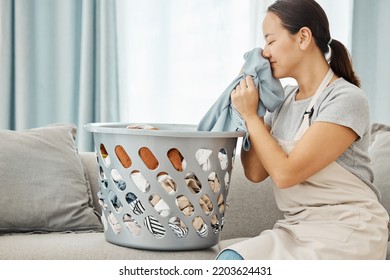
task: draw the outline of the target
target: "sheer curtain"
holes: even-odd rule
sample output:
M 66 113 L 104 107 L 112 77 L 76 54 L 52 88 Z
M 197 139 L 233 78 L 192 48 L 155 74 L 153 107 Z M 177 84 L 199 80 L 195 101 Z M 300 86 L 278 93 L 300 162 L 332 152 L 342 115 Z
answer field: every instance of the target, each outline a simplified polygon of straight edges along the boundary
M 239 72 L 244 61 L 243 53 L 264 44 L 261 26 L 266 9 L 275 0 L 248 0 L 244 1 L 230 0 L 193 0 L 189 1 L 173 0 L 164 1 L 156 0 L 137 1 L 133 0 L 121 0 L 117 2 L 118 30 L 121 35 L 118 39 L 119 53 L 121 57 L 119 83 L 121 100 L 120 104 L 121 122 L 145 122 L 188 123 L 197 124 L 218 97 Z M 328 14 L 333 36 L 350 47 L 352 12 L 352 0 L 343 1 L 335 0 L 323 0 L 319 2 Z M 294 80 L 286 79 L 282 83 L 294 83 Z
M 122 96 L 120 107 L 121 121 L 134 122 L 197 123 L 230 82 L 237 76 L 244 61 L 243 54 L 253 48 L 262 44 L 261 23 L 259 15 L 264 14 L 266 7 L 273 1 L 201 0 L 183 1 L 179 0 L 161 1 L 157 0 L 135 1 L 118 1 L 119 34 L 124 34 L 119 40 L 121 58 L 120 91 Z

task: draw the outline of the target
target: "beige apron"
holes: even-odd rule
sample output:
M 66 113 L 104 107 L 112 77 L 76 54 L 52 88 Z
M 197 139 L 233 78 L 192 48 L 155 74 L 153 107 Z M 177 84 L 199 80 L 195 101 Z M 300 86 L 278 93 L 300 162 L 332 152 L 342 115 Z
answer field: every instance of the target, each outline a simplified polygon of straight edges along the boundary
M 332 163 L 305 181 L 292 187 L 281 189 L 274 186 L 274 193 L 278 206 L 284 213 L 286 219 L 277 222 L 272 230 L 266 230 L 258 236 L 233 245 L 228 248 L 237 251 L 244 259 L 386 259 L 388 231 L 387 226 L 389 217 L 386 211 L 379 202 L 374 192 L 361 180 L 336 162 Z M 305 113 L 303 122 L 295 137 L 294 141 L 285 141 L 275 138 L 288 155 L 309 126 L 309 116 Z M 332 78 L 333 73 L 330 69 L 313 98 L 306 111 L 310 112 L 319 96 Z M 274 129 L 278 124 L 277 119 L 273 127 Z

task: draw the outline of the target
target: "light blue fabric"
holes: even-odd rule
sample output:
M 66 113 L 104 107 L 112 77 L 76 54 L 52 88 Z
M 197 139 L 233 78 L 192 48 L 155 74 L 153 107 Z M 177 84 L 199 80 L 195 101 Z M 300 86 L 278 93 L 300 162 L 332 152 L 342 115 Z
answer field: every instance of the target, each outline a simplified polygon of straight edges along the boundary
M 117 63 L 116 12 L 115 0 L 55 0 L 17 0 L 0 0 L 0 91 L 2 102 L 0 102 L 0 129 L 22 130 L 57 123 L 74 123 L 78 125 L 77 143 L 80 150 L 93 150 L 92 134 L 83 129 L 84 123 L 97 122 L 119 121 L 119 103 Z
M 240 254 L 235 251 L 230 249 L 227 249 L 223 251 L 217 256 L 217 260 L 244 260 L 244 259 Z
M 198 125 L 198 131 L 244 131 L 245 135 L 243 141 L 243 147 L 247 152 L 250 148 L 249 134 L 245 122 L 240 115 L 231 104 L 231 100 L 230 95 L 232 91 L 239 83 L 243 79 L 248 75 L 252 76 L 255 84 L 260 89 L 258 112 L 259 117 L 265 116 L 266 110 L 272 112 L 284 101 L 284 93 L 283 88 L 279 80 L 273 77 L 270 65 L 268 60 L 261 56 L 262 48 L 256 48 L 251 51 L 244 54 L 245 61 L 242 73 L 236 77 L 212 106 L 202 119 Z

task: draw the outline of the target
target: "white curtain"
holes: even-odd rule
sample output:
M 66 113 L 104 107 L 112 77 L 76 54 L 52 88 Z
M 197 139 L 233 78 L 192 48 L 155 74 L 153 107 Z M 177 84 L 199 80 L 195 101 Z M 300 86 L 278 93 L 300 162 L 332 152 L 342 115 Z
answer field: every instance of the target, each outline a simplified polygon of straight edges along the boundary
M 120 120 L 125 122 L 172 123 L 188 123 L 197 124 L 208 109 L 239 72 L 244 61 L 243 53 L 264 44 L 261 26 L 266 9 L 275 0 L 167 0 L 163 1 L 157 0 L 118 0 L 117 4 L 118 28 L 118 40 L 120 60 L 119 83 L 121 97 L 120 108 Z M 335 0 L 323 0 L 319 2 L 328 14 L 331 23 L 333 36 L 344 43 L 349 47 L 352 9 L 352 0 L 343 1 Z M 284 83 L 295 81 L 285 80 Z
M 271 1 L 203 0 L 184 1 L 180 0 L 160 1 L 161 0 L 131 1 L 118 1 L 119 34 L 125 35 L 119 38 L 120 53 L 123 57 L 120 76 L 121 108 L 121 120 L 127 122 L 182 123 L 197 123 L 212 104 L 239 72 L 244 61 L 243 53 L 261 44 L 261 16 Z

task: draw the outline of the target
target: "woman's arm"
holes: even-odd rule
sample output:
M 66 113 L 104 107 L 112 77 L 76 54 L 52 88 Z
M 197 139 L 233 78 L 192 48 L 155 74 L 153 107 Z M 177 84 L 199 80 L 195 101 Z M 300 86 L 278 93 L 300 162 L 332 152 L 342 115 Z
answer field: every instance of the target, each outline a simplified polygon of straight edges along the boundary
M 241 149 L 241 159 L 244 170 L 245 176 L 251 181 L 255 183 L 261 182 L 269 176 L 268 172 L 265 169 L 262 163 L 253 148 L 252 148 L 248 151 L 243 150 L 245 149 Z M 267 126 L 268 132 L 271 129 Z
M 255 153 L 259 162 L 261 162 L 264 169 L 270 175 L 277 186 L 281 188 L 285 188 L 290 187 L 302 182 L 316 173 L 337 159 L 357 138 L 357 134 L 350 128 L 331 123 L 323 122 L 314 122 L 294 148 L 290 154 L 286 154 L 280 146 L 273 138 L 270 134 L 268 129 L 262 118 L 257 115 L 258 97 L 258 91 L 255 86 L 251 77 L 247 77 L 246 81 L 241 82 L 239 86 L 232 92 L 232 101 L 233 105 L 240 113 L 246 122 L 250 137 L 252 153 Z M 249 157 L 244 161 L 250 161 Z M 246 162 L 247 166 L 250 162 Z

